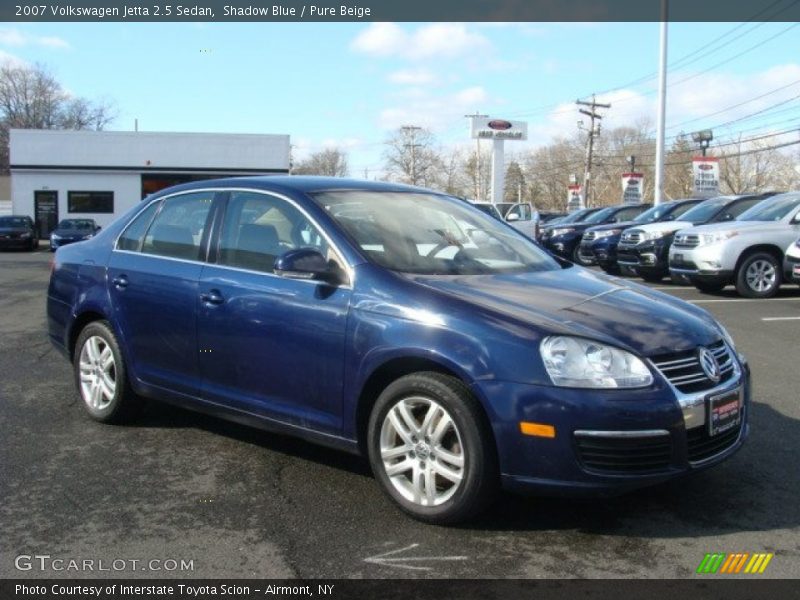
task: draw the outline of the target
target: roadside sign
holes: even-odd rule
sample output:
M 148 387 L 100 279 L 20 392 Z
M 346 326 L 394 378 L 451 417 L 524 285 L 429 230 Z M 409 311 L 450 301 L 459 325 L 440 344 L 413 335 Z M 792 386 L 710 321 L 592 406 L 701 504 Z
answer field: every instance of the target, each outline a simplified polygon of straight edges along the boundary
M 713 197 L 719 195 L 719 160 L 715 157 L 693 157 L 693 189 L 695 197 Z
M 584 203 L 582 193 L 582 184 L 574 184 L 568 185 L 567 206 L 567 212 L 571 213 L 584 207 Z
M 643 199 L 643 181 L 644 175 L 641 173 L 634 173 L 623 173 L 621 180 L 622 184 L 622 204 L 641 204 Z

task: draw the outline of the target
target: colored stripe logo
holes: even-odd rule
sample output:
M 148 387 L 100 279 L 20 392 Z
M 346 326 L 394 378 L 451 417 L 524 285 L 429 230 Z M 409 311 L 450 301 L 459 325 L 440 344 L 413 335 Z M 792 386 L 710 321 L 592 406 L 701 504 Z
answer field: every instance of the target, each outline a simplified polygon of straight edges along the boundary
M 729 554 L 723 553 L 707 553 L 696 570 L 697 574 L 738 574 L 742 573 L 749 574 L 762 574 L 775 554 L 770 553 L 733 553 Z

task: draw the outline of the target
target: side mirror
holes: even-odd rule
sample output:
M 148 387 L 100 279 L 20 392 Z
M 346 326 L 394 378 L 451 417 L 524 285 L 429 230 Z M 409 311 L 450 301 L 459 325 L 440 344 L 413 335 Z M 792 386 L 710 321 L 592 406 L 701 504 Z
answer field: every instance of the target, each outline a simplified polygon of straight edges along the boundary
M 794 224 L 800 224 L 800 212 L 799 212 L 792 218 L 791 223 Z
M 325 281 L 331 283 L 336 283 L 341 279 L 337 269 L 331 265 L 319 251 L 307 248 L 301 248 L 288 251 L 276 258 L 274 265 L 274 272 L 278 275 L 286 278 Z
M 515 213 L 511 213 L 507 215 L 506 216 L 506 221 L 509 222 L 513 222 L 521 220 L 519 214 Z

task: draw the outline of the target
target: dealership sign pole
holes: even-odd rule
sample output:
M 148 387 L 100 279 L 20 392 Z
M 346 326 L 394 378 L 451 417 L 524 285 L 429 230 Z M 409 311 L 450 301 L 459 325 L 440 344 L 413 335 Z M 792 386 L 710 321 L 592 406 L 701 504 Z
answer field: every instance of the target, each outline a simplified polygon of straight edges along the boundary
M 505 172 L 504 159 L 504 140 L 527 140 L 527 122 L 511 121 L 487 117 L 483 118 L 473 117 L 471 121 L 471 138 L 476 139 L 493 139 L 491 187 L 491 203 L 496 204 L 503 201 L 504 191 L 504 176 Z
M 623 173 L 621 180 L 622 184 L 622 204 L 641 204 L 643 199 L 643 180 L 644 176 L 642 173 L 630 172 L 628 173 Z
M 711 197 L 719 195 L 719 160 L 715 157 L 703 157 L 693 157 L 693 189 L 695 197 Z

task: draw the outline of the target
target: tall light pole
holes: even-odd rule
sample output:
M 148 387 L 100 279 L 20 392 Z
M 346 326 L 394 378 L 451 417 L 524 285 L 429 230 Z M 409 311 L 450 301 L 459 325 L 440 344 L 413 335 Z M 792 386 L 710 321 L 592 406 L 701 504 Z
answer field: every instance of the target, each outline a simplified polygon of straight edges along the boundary
M 668 20 L 668 0 L 661 0 L 660 48 L 659 55 L 659 94 L 657 124 L 654 205 L 658 205 L 663 202 L 664 190 L 664 161 L 666 93 Z
M 713 131 L 709 129 L 695 132 L 691 134 L 694 142 L 698 144 L 701 150 L 702 156 L 705 157 L 710 143 L 713 139 Z

